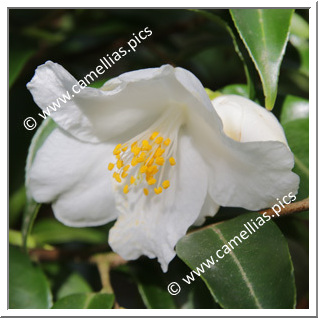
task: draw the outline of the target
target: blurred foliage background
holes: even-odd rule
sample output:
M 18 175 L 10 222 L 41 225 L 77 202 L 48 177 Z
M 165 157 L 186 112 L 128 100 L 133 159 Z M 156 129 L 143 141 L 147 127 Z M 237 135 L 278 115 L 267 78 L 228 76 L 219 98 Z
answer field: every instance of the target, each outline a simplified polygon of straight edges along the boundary
M 220 21 L 225 21 L 237 37 L 237 32 L 229 11 L 224 9 L 206 10 L 213 18 L 199 12 L 178 9 L 9 9 L 9 96 L 10 100 L 9 117 L 9 144 L 10 244 L 21 247 L 22 212 L 25 204 L 24 171 L 29 144 L 35 131 L 27 131 L 23 125 L 23 120 L 30 116 L 37 118 L 39 110 L 25 86 L 31 79 L 37 66 L 51 60 L 60 64 L 79 80 L 100 64 L 99 59 L 125 45 L 132 35 L 148 27 L 153 34 L 137 46 L 136 52 L 129 53 L 101 76 L 96 86 L 111 78 L 128 71 L 151 67 L 157 67 L 167 63 L 188 69 L 198 77 L 204 86 L 214 91 L 233 92 L 247 95 L 247 80 L 244 65 L 234 47 L 232 36 Z M 103 289 L 108 293 L 105 297 L 95 293 L 90 306 L 121 306 L 127 308 L 219 308 L 202 280 L 198 279 L 174 298 L 165 290 L 168 283 L 189 274 L 189 269 L 178 257 L 171 263 L 168 274 L 163 274 L 155 260 L 149 260 L 145 258 L 118 266 L 111 270 L 110 283 L 104 281 L 98 264 L 103 264 L 104 271 L 112 262 L 102 257 L 97 263 L 90 258 L 97 253 L 108 251 L 107 234 L 111 224 L 95 228 L 75 229 L 66 227 L 54 219 L 50 206 L 46 205 L 41 208 L 28 242 L 31 259 L 38 264 L 36 268 L 32 266 L 28 258 L 16 247 L 10 251 L 10 303 L 10 308 L 50 308 L 53 303 L 75 293 L 86 295 Z M 308 79 L 309 73 L 308 50 L 308 10 L 296 10 L 293 17 L 290 37 L 280 71 L 277 100 L 273 112 L 283 123 L 291 149 L 300 149 L 300 158 L 308 166 Z M 308 212 L 275 221 L 287 238 L 294 264 L 297 292 L 297 307 L 302 308 L 308 306 Z M 215 218 L 207 220 L 206 224 L 212 223 L 245 213 L 242 209 L 222 209 Z M 59 303 L 60 308 L 79 308 L 87 296 L 79 296 L 75 302 L 72 297 Z M 264 96 L 259 76 L 254 76 L 255 100 L 264 106 Z M 43 284 L 37 287 L 44 299 L 32 298 L 27 287 L 40 280 Z M 308 196 L 308 178 L 304 177 L 299 200 Z M 21 273 L 22 269 L 18 267 L 17 262 L 34 271 L 28 278 Z M 301 107 L 306 107 L 307 118 L 292 117 Z M 115 294 L 116 302 L 109 296 L 110 292 Z

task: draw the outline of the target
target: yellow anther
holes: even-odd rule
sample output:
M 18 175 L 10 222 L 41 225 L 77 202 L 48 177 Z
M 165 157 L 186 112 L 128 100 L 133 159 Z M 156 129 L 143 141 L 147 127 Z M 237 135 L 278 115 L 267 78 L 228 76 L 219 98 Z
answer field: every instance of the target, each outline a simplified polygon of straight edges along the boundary
M 139 156 L 137 155 L 139 154 L 141 150 L 142 149 L 136 146 L 130 151 L 136 156 Z
M 154 155 L 154 158 L 160 157 L 165 151 L 165 149 L 162 149 L 160 146 L 156 151 Z
M 157 173 L 159 170 L 157 166 L 150 166 L 149 168 L 148 166 L 147 172 L 149 175 L 153 175 Z
M 116 155 L 120 154 L 120 149 L 122 145 L 120 144 L 118 144 L 113 151 L 113 154 Z
M 120 154 L 117 154 L 116 156 L 116 160 L 117 158 L 119 161 L 120 157 Z
M 153 132 L 150 138 L 152 140 L 154 140 L 159 133 L 160 132 Z
M 147 166 L 143 165 L 142 167 L 141 165 L 140 172 L 141 173 L 145 173 L 147 170 Z
M 154 160 L 153 156 L 147 163 L 147 166 L 151 166 L 153 164 Z
M 138 158 L 137 157 L 137 162 L 140 163 L 145 161 L 146 159 L 146 153 L 142 152 Z
M 170 165 L 173 166 L 177 163 L 176 162 L 174 158 L 172 157 L 170 157 L 169 160 Z
M 148 184 L 151 185 L 155 184 L 157 180 L 153 178 L 152 178 L 148 180 Z
M 119 183 L 121 183 L 122 180 L 121 179 L 119 175 L 118 174 L 115 178 L 115 180 Z
M 128 147 L 126 145 L 124 148 L 123 147 L 121 151 L 124 152 L 126 151 Z
M 137 144 L 137 141 L 134 141 L 136 142 L 132 143 L 131 147 L 131 151 Z
M 129 191 L 128 185 L 125 185 L 123 191 L 126 195 Z
M 147 188 L 144 188 L 143 191 L 146 196 L 150 193 L 149 192 Z
M 128 171 L 128 170 L 130 166 L 131 165 L 126 165 L 123 169 L 124 171 Z
M 124 171 L 121 175 L 122 178 L 126 178 L 128 176 L 128 172 Z
M 160 194 L 162 192 L 162 188 L 160 187 L 156 188 L 154 188 L 154 192 L 157 194 Z
M 159 144 L 162 143 L 163 139 L 163 137 L 157 137 L 155 141 L 155 143 Z
M 165 190 L 166 189 L 170 186 L 170 181 L 169 180 L 165 180 L 164 182 L 163 180 L 162 186 Z
M 155 163 L 159 165 L 163 165 L 165 161 L 163 157 L 158 157 L 157 159 L 156 157 Z
M 118 160 L 116 164 L 117 168 L 120 169 L 123 167 L 123 161 L 122 160 Z
M 108 170 L 111 171 L 114 167 L 115 165 L 113 163 L 109 163 L 108 166 Z
M 136 157 L 133 157 L 131 161 L 131 165 L 134 166 L 135 166 L 139 163 L 138 162 Z
M 113 173 L 113 178 L 115 178 L 120 175 L 116 172 Z
M 135 177 L 133 176 L 131 176 L 130 181 L 131 184 L 134 184 L 135 180 Z
M 170 144 L 171 140 L 168 138 L 164 141 L 164 145 L 168 146 Z
M 148 151 L 152 149 L 152 147 L 149 143 L 148 140 L 143 140 L 142 143 L 142 150 L 144 151 Z

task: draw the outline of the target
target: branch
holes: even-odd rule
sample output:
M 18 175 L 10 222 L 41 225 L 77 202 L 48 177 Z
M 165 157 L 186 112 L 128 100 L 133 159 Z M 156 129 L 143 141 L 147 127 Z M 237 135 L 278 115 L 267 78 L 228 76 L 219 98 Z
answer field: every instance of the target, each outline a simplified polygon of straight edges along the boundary
M 303 200 L 298 202 L 291 203 L 287 205 L 286 204 L 279 213 L 279 216 L 284 216 L 309 210 L 309 198 L 307 198 Z M 257 213 L 262 214 L 266 212 L 267 214 L 268 215 L 272 217 L 277 217 L 277 214 L 271 209 L 273 208 L 270 208 L 259 212 Z

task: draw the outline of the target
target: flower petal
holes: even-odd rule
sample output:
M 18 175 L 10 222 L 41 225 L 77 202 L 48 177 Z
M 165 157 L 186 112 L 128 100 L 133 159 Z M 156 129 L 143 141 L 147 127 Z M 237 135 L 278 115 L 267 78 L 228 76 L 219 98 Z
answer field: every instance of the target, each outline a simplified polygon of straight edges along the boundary
M 54 213 L 58 220 L 67 225 L 76 227 L 101 225 L 113 220 L 117 217 L 117 213 L 111 188 L 109 172 L 107 169 L 107 163 L 112 157 L 112 153 L 113 145 L 83 143 L 70 136 L 59 129 L 55 129 L 50 135 L 37 153 L 32 166 L 28 172 L 27 170 L 26 184 L 33 198 L 38 202 L 45 203 L 53 202 L 52 206 Z
M 168 264 L 175 255 L 174 247 L 177 242 L 186 232 L 189 227 L 196 221 L 206 197 L 207 191 L 207 174 L 205 166 L 200 156 L 193 146 L 193 142 L 188 135 L 183 134 L 180 138 L 178 146 L 177 165 L 171 169 L 170 176 L 170 188 L 159 195 L 138 196 L 137 193 L 133 198 L 128 197 L 133 193 L 127 193 L 128 203 L 123 200 L 120 210 L 122 212 L 115 225 L 110 231 L 109 242 L 114 251 L 121 255 L 124 258 L 130 260 L 136 259 L 142 255 L 146 255 L 151 258 L 157 257 L 162 267 L 163 271 L 167 271 Z
M 217 213 L 219 209 L 219 205 L 214 202 L 209 194 L 207 194 L 206 198 L 200 213 L 197 219 L 194 223 L 193 225 L 198 226 L 202 225 L 205 221 L 206 217 L 212 217 Z
M 27 87 L 30 91 L 36 104 L 44 111 L 46 111 L 60 127 L 64 129 L 74 136 L 83 141 L 98 142 L 99 140 L 95 135 L 93 125 L 77 106 L 74 98 L 69 100 L 65 98 L 65 103 L 57 99 L 61 98 L 65 95 L 69 94 L 70 99 L 73 94 L 72 87 L 76 86 L 78 90 L 78 84 L 75 78 L 60 65 L 47 60 L 45 64 L 38 66 L 32 79 L 27 85 Z M 59 103 L 60 107 L 53 105 Z M 53 107 L 52 109 L 49 105 Z M 54 109 L 55 106 L 56 112 Z
M 222 120 L 224 132 L 231 138 L 237 141 L 245 142 L 256 141 L 267 141 L 271 140 L 276 141 L 281 141 L 287 145 L 287 141 L 282 127 L 278 122 L 277 118 L 269 111 L 249 99 L 235 95 L 224 95 L 214 99 L 212 103 L 218 114 Z
M 284 141 L 284 135 L 280 133 L 280 127 L 276 129 L 279 133 L 275 135 L 271 134 L 260 135 L 261 141 L 238 142 L 225 135 L 222 130 L 222 124 L 217 127 L 213 112 L 205 112 L 204 116 L 199 113 L 192 112 L 189 121 L 188 125 L 195 140 L 195 144 L 200 150 L 209 168 L 209 194 L 216 203 L 222 206 L 242 207 L 251 210 L 257 210 L 271 206 L 277 202 L 276 199 L 284 196 L 290 192 L 296 195 L 299 184 L 299 177 L 291 171 L 294 164 L 293 155 L 285 143 L 278 141 L 263 141 L 267 138 L 272 138 Z M 281 126 L 277 121 L 265 119 L 256 115 L 253 120 L 252 125 L 252 129 L 246 129 L 247 133 L 245 139 L 251 138 L 247 135 L 252 133 L 258 128 L 257 121 L 262 128 L 263 124 L 262 121 L 269 122 L 269 129 L 274 126 Z M 254 106 L 256 112 L 260 111 Z M 240 116 L 235 117 L 241 121 Z M 249 124 L 248 120 L 245 125 Z

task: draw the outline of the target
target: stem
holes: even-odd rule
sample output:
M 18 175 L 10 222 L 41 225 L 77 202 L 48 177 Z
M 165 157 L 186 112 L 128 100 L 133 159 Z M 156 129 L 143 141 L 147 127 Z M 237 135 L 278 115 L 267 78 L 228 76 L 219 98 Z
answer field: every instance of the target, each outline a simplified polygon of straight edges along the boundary
M 285 205 L 283 209 L 280 211 L 279 216 L 284 216 L 309 210 L 309 198 L 307 198 L 303 200 L 298 202 L 291 203 L 287 205 Z M 266 212 L 267 214 L 268 215 L 272 217 L 277 217 L 276 213 L 270 208 L 259 212 L 257 213 L 262 214 Z

